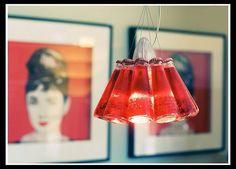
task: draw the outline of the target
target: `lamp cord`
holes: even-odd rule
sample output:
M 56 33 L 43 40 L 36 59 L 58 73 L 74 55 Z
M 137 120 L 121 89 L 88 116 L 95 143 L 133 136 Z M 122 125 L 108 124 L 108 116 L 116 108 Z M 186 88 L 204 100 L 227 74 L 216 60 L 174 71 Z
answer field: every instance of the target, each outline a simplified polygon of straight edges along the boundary
M 160 29 L 161 17 L 161 5 L 159 8 L 159 16 L 157 16 L 157 20 L 159 17 L 159 20 L 157 22 L 155 34 L 155 38 L 153 43 L 152 44 L 153 47 L 157 41 L 158 46 L 160 50 L 160 57 L 162 57 L 162 52 L 160 43 L 157 35 L 158 35 Z M 153 21 L 150 10 L 149 9 L 148 7 L 148 13 L 151 20 L 152 26 L 154 27 Z
M 131 45 L 129 49 L 128 56 L 130 56 L 130 53 L 133 46 L 135 40 L 137 36 L 137 33 L 136 32 L 138 31 L 135 31 L 135 34 L 132 41 Z M 144 8 L 143 8 L 138 22 L 137 30 L 140 28 L 140 22 L 143 16 L 144 12 Z
M 129 57 L 130 55 L 130 53 L 133 46 L 134 42 L 137 37 L 137 30 L 141 29 L 139 30 L 141 31 L 140 33 L 139 40 L 142 36 L 142 30 L 143 32 L 142 28 L 144 24 L 145 15 L 147 19 L 148 29 L 147 27 L 149 34 L 149 41 L 151 42 L 150 30 L 151 28 L 149 29 L 150 26 L 149 21 L 149 17 L 150 19 L 152 28 L 153 27 L 156 27 L 155 36 L 154 42 L 152 44 L 153 47 L 157 41 L 158 45 L 158 46 L 160 50 L 160 56 L 162 55 L 161 52 L 161 48 L 159 40 L 157 34 L 158 36 L 159 29 L 160 31 L 161 15 L 161 6 L 159 6 L 159 13 L 158 11 L 159 15 L 157 17 L 157 24 L 158 25 L 154 26 L 154 24 L 149 7 L 145 6 L 144 6 L 141 13 L 138 23 L 138 25 L 136 30 L 135 35 L 132 41 L 128 54 Z M 141 25 L 140 27 L 140 22 L 142 19 Z
M 157 15 L 157 20 L 159 18 L 159 20 L 157 22 L 155 36 L 154 43 L 153 41 L 152 47 L 154 45 L 157 40 L 158 43 L 160 48 L 160 46 L 159 41 L 157 35 L 160 29 L 161 17 L 161 5 L 159 8 L 159 17 Z M 151 13 L 148 7 L 148 13 L 151 20 L 152 26 L 154 26 L 152 18 Z

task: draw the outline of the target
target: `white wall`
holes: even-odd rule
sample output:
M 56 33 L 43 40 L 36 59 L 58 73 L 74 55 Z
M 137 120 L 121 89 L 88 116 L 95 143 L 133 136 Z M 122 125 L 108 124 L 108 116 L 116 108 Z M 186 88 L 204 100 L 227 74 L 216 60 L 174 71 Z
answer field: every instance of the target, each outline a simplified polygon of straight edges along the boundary
M 77 6 L 67 7 L 60 6 L 56 7 L 31 7 L 29 6 L 25 7 L 9 7 L 9 14 L 37 17 L 53 18 L 58 19 L 66 19 L 70 20 L 91 22 L 109 24 L 113 26 L 113 62 L 114 62 L 118 59 L 122 59 L 127 56 L 128 44 L 128 26 L 137 26 L 142 7 L 140 6 L 114 6 L 106 7 L 102 6 L 96 7 Z M 204 7 L 190 6 L 163 6 L 162 9 L 161 28 L 166 28 L 187 30 L 212 32 L 219 33 L 223 33 L 227 35 L 228 26 L 227 18 L 228 10 L 226 6 Z M 219 153 L 213 153 L 203 154 L 174 156 L 133 159 L 128 158 L 128 146 L 127 127 L 125 126 L 112 124 L 111 131 L 111 159 L 109 162 L 117 163 L 138 162 L 144 162 L 142 163 L 151 162 L 155 163 L 164 162 L 217 162 L 222 162 L 226 160 L 227 151 Z M 156 22 L 157 12 L 157 7 L 150 7 L 153 18 Z

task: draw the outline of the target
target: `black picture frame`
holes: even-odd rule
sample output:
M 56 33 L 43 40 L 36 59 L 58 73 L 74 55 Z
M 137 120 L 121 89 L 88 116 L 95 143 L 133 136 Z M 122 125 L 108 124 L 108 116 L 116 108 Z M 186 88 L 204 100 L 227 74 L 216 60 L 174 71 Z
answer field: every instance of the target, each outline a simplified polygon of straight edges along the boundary
M 186 155 L 206 153 L 211 153 L 218 152 L 222 151 L 226 149 L 226 137 L 227 135 L 226 128 L 227 130 L 226 121 L 228 111 L 227 104 L 228 100 L 227 99 L 228 87 L 227 89 L 228 76 L 227 72 L 228 68 L 227 37 L 225 34 L 220 33 L 216 33 L 192 31 L 183 30 L 175 29 L 169 29 L 161 28 L 158 34 L 158 38 L 160 35 L 160 33 L 172 34 L 187 35 L 199 36 L 203 37 L 216 38 L 220 39 L 222 43 L 221 43 L 220 47 L 222 52 L 218 62 L 222 64 L 220 69 L 221 75 L 220 86 L 220 90 L 221 96 L 225 99 L 221 99 L 220 104 L 221 104 L 219 112 L 220 112 L 222 118 L 220 121 L 219 134 L 220 132 L 219 142 L 220 144 L 214 147 L 204 148 L 196 150 L 191 149 L 182 151 L 176 151 L 170 152 L 172 151 L 162 153 L 153 151 L 152 153 L 148 152 L 138 152 L 140 153 L 135 152 L 138 147 L 143 146 L 147 146 L 137 142 L 137 138 L 135 136 L 135 131 L 136 129 L 134 124 L 130 125 L 128 129 L 128 156 L 131 158 L 141 158 L 152 157 L 169 156 Z M 138 38 L 137 31 L 143 31 L 141 35 L 145 36 L 143 32 L 147 31 L 146 32 L 146 38 L 150 37 L 150 31 L 153 40 L 155 36 L 156 30 L 155 28 L 139 27 L 129 27 L 128 35 L 129 49 L 129 57 L 131 60 Z M 162 39 L 160 39 L 160 43 L 163 48 L 160 49 L 158 45 L 159 50 L 165 49 L 162 45 Z M 148 137 L 149 134 L 145 134 L 142 138 Z M 147 145 L 149 143 L 144 141 Z M 213 65 L 216 66 L 218 65 Z
M 24 149 L 24 146 L 29 143 L 25 143 L 22 146 L 21 143 L 12 144 L 6 143 L 6 164 L 33 163 L 79 163 L 98 162 L 105 161 L 109 161 L 110 157 L 110 124 L 106 122 L 101 122 L 100 120 L 93 117 L 93 109 L 95 109 L 96 104 L 99 100 L 99 96 L 103 93 L 102 89 L 108 81 L 112 71 L 111 69 L 112 61 L 112 42 L 113 28 L 111 25 L 98 23 L 84 22 L 73 20 L 55 19 L 49 18 L 33 17 L 17 15 L 8 15 L 7 24 L 9 28 L 9 21 L 14 21 L 23 23 L 27 25 L 27 22 L 32 22 L 46 24 L 57 24 L 57 26 L 63 25 L 72 26 L 78 26 L 78 29 L 80 29 L 79 25 L 80 26 L 88 28 L 90 31 L 96 28 L 102 29 L 104 34 L 107 36 L 107 41 L 104 45 L 104 49 L 108 49 L 105 51 L 106 58 L 102 59 L 105 68 L 102 72 L 102 76 L 98 71 L 95 75 L 99 75 L 99 78 L 103 77 L 103 80 L 99 82 L 102 87 L 93 92 L 91 87 L 91 93 L 96 92 L 96 97 L 93 97 L 92 101 L 92 105 L 90 109 L 90 134 L 92 129 L 94 134 L 96 135 L 90 136 L 90 139 L 97 137 L 96 141 L 103 139 L 104 141 L 104 145 L 102 145 L 98 142 L 90 143 L 91 147 L 96 146 L 101 150 L 101 147 L 105 148 L 99 156 L 99 154 L 93 155 L 92 153 L 100 152 L 95 150 L 94 150 L 84 158 L 80 158 L 84 155 L 80 154 L 78 157 L 69 158 L 71 157 L 57 158 L 52 159 L 48 158 L 47 160 L 35 157 L 33 161 L 32 158 L 27 158 L 27 156 L 34 156 L 41 153 L 45 155 L 44 148 L 46 147 L 42 147 L 42 151 L 38 152 L 36 151 L 29 153 L 31 151 L 27 151 L 31 148 Z M 78 144 L 72 147 L 71 151 L 78 151 L 79 148 L 88 148 L 88 146 L 83 147 L 84 145 L 78 141 Z M 105 42 L 105 39 L 98 37 L 94 37 L 96 41 L 98 39 Z M 8 28 L 8 34 L 6 38 L 8 40 L 11 33 Z M 34 146 L 37 147 L 37 142 L 33 145 L 32 143 L 31 150 Z M 7 136 L 8 129 L 7 122 L 6 125 L 6 134 Z M 24 158 L 17 158 L 23 154 L 24 154 Z M 11 158 L 14 152 L 15 158 Z M 6 112 L 7 120 L 8 118 L 8 112 Z M 92 39 L 94 35 L 91 35 Z M 96 145 L 92 145 L 93 144 L 98 144 Z

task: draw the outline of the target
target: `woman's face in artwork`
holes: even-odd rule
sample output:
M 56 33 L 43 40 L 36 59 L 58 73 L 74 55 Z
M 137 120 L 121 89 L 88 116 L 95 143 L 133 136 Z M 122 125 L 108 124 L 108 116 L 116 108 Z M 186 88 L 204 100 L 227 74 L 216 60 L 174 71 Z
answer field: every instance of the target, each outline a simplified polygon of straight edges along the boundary
M 27 92 L 26 96 L 27 108 L 29 116 L 30 121 L 34 129 L 39 132 L 49 132 L 59 128 L 60 130 L 60 125 L 66 110 L 65 111 L 66 103 L 64 100 L 64 96 L 61 91 L 55 88 L 49 88 L 47 91 L 43 90 L 43 85 L 41 84 L 35 90 Z

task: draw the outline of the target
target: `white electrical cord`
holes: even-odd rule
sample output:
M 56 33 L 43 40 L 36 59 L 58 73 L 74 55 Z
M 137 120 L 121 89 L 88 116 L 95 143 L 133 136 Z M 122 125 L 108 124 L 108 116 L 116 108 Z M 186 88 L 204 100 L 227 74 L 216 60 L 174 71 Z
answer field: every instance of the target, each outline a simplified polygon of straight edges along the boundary
M 155 36 L 154 43 L 153 41 L 152 46 L 154 46 L 156 41 L 157 41 L 160 51 L 160 55 L 162 55 L 161 52 L 161 48 L 159 40 L 157 35 L 160 29 L 161 17 L 161 6 L 159 6 L 159 16 L 157 16 L 157 20 L 159 20 L 157 22 Z M 148 8 L 148 13 L 151 20 L 152 25 L 154 28 L 154 26 L 151 14 L 150 10 Z
M 144 6 L 142 10 L 141 16 L 140 16 L 137 28 L 138 31 L 139 29 L 141 30 L 140 35 L 139 38 L 140 39 L 142 35 L 142 26 L 143 28 L 145 16 L 147 17 L 148 26 L 149 28 L 149 21 L 148 17 L 150 17 L 151 23 L 153 28 L 154 26 L 150 10 L 149 9 L 147 6 Z M 160 28 L 161 18 L 161 6 L 159 6 L 159 16 L 157 16 L 157 20 L 158 20 L 157 22 L 155 36 L 154 43 L 153 41 L 152 46 L 154 46 L 156 42 L 157 40 L 157 42 L 161 53 L 161 48 L 159 40 L 157 36 L 158 33 Z M 131 51 L 130 51 L 137 36 L 137 31 L 136 31 L 129 50 L 128 56 L 129 56 Z M 151 42 L 150 30 L 148 28 L 149 34 L 149 41 Z M 141 29 L 140 28 L 140 23 L 141 19 L 142 20 L 141 27 Z

